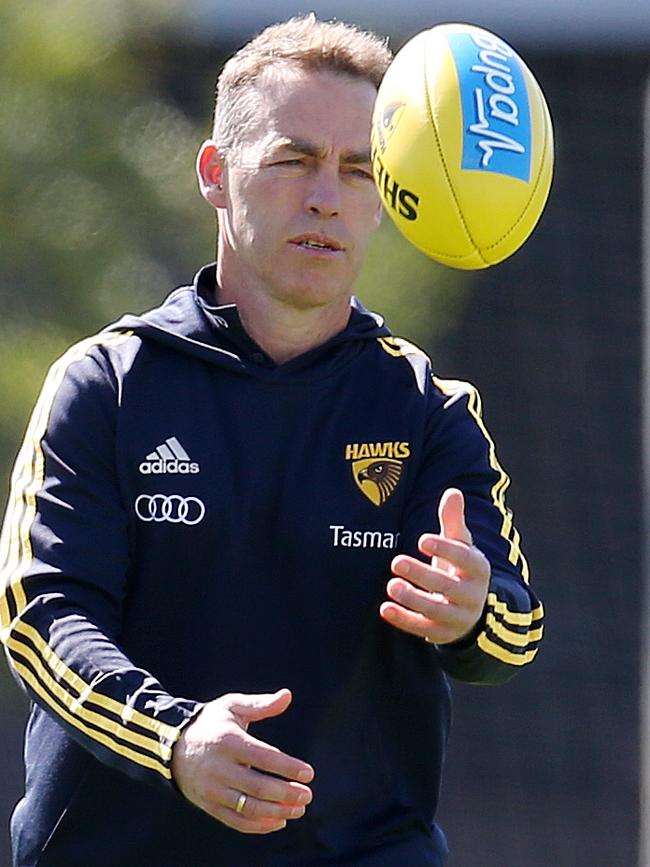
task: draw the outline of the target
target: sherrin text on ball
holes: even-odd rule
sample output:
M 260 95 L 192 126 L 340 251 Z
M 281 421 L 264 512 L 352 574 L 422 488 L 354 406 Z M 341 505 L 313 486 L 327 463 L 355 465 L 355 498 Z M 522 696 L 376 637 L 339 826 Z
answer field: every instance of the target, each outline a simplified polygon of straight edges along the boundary
M 548 107 L 539 84 L 520 56 L 499 36 L 469 24 L 443 24 L 417 34 L 396 54 L 379 88 L 372 121 L 372 149 L 374 177 L 386 209 L 403 235 L 426 255 L 446 265 L 464 269 L 481 269 L 502 261 L 519 249 L 535 228 L 547 201 L 553 172 L 553 131 Z

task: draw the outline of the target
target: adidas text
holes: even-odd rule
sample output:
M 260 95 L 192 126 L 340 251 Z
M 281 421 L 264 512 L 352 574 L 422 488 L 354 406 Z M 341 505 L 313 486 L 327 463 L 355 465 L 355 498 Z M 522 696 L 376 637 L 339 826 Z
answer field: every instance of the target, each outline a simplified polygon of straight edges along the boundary
M 153 451 L 146 455 L 145 460 L 140 463 L 139 470 L 141 474 L 159 475 L 164 474 L 197 474 L 201 471 L 199 464 L 191 460 L 190 456 L 175 436 L 168 438 Z
M 198 474 L 200 470 L 198 463 L 175 459 L 169 460 L 164 460 L 160 459 L 151 461 L 143 461 L 139 466 L 140 473 L 145 474 Z

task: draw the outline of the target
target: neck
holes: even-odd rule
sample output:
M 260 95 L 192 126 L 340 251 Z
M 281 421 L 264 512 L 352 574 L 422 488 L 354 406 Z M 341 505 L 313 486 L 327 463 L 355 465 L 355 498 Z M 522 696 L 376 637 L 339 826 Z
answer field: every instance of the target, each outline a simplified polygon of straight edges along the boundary
M 216 293 L 219 304 L 236 304 L 241 321 L 249 336 L 278 364 L 284 363 L 324 343 L 347 326 L 350 314 L 349 296 L 340 297 L 320 305 L 302 305 L 273 297 L 267 289 L 244 283 L 237 285 L 226 279 L 218 264 Z

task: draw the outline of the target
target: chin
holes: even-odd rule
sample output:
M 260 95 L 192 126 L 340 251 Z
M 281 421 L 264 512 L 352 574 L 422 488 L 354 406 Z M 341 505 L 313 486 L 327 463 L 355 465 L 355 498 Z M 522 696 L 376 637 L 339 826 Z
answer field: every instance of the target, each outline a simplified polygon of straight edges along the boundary
M 284 299 L 295 307 L 304 309 L 327 306 L 338 301 L 347 303 L 351 293 L 351 289 L 346 288 L 339 283 L 325 285 L 316 281 L 306 281 L 305 283 L 292 287 L 284 294 Z
M 343 275 L 332 272 L 324 273 L 323 269 L 307 269 L 298 274 L 287 275 L 286 280 L 280 283 L 276 280 L 272 292 L 275 298 L 298 308 L 306 308 L 324 306 L 341 299 L 347 299 L 351 296 L 353 282 L 348 275 Z

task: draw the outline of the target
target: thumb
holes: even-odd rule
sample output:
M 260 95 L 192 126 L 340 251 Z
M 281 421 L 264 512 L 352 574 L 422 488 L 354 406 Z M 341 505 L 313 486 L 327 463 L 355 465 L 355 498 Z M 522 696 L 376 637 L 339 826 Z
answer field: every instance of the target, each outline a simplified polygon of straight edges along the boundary
M 288 707 L 292 700 L 292 693 L 287 689 L 282 689 L 274 693 L 264 694 L 237 694 L 232 696 L 233 701 L 230 705 L 231 712 L 239 717 L 245 726 L 251 722 L 281 715 Z
M 440 535 L 446 538 L 463 542 L 468 545 L 472 545 L 472 538 L 465 522 L 465 510 L 464 497 L 461 491 L 451 487 L 445 491 L 441 498 L 438 510 L 438 514 L 440 526 Z

